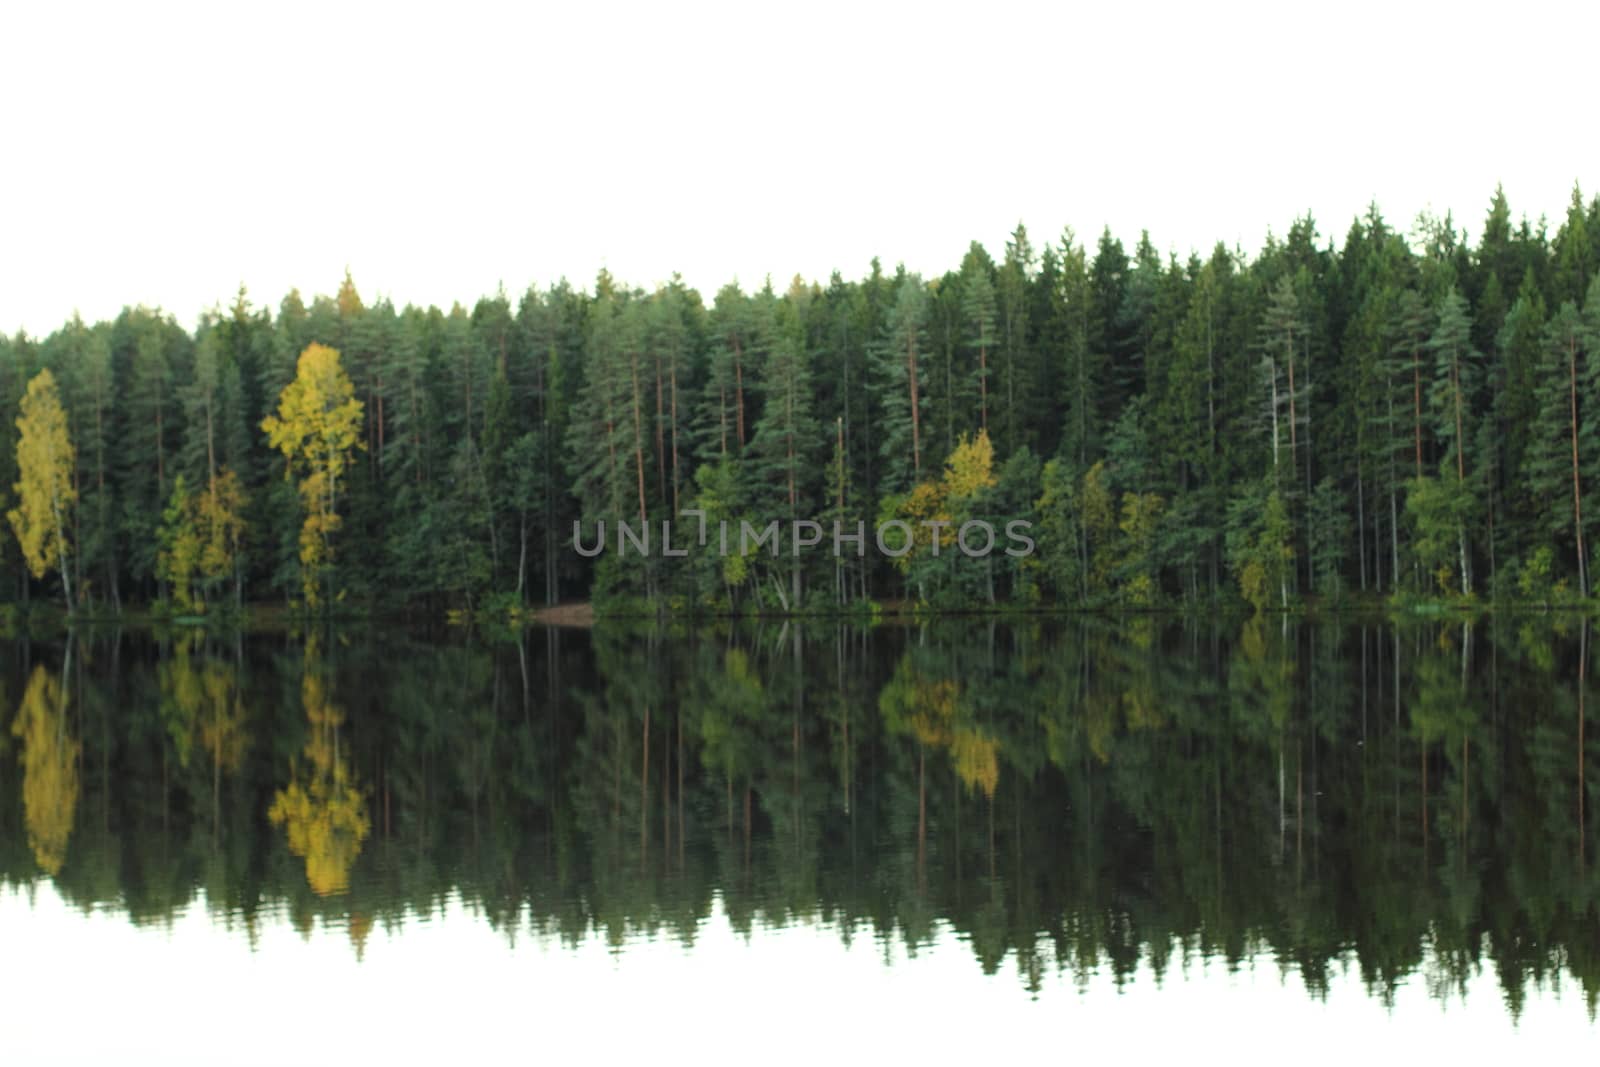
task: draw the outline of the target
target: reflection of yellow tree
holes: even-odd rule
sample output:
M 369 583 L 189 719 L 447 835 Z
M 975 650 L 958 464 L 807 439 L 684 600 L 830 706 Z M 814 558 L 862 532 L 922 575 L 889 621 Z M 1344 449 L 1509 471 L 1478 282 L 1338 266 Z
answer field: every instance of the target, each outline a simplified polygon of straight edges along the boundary
M 1084 718 L 1084 727 L 1090 750 L 1101 765 L 1109 763 L 1118 725 L 1116 714 L 1118 705 L 1116 696 L 1097 690 L 1091 690 L 1083 700 Z
M 191 661 L 189 640 L 179 640 L 172 657 L 163 661 L 157 668 L 157 679 L 162 698 L 160 709 L 169 737 L 172 739 L 179 766 L 187 768 L 192 745 L 194 726 L 203 702 L 203 690 Z
M 985 796 L 992 797 L 998 783 L 998 744 L 994 739 L 968 727 L 958 727 L 952 731 L 948 742 L 959 777 L 969 789 L 976 787 L 981 789 Z
M 915 670 L 908 656 L 901 660 L 894 676 L 880 695 L 879 706 L 890 729 L 914 734 L 925 747 L 946 749 L 950 753 L 958 775 L 967 789 L 978 788 L 991 798 L 998 783 L 998 742 L 965 720 L 958 684 L 953 679 L 929 679 Z
M 372 918 L 363 912 L 356 912 L 350 915 L 348 922 L 348 936 L 354 948 L 358 962 L 363 959 L 365 946 L 370 934 L 373 924 Z
M 302 682 L 302 697 L 311 731 L 303 752 L 304 760 L 295 763 L 290 784 L 276 794 L 268 815 L 272 823 L 286 826 L 290 850 L 306 861 L 307 880 L 314 892 L 323 897 L 348 890 L 349 873 L 371 828 L 365 799 L 339 746 L 339 730 L 344 713 L 329 699 L 322 677 L 309 668 Z
M 1123 701 L 1127 724 L 1130 730 L 1160 730 L 1165 724 L 1165 715 L 1162 709 L 1161 688 L 1157 681 L 1156 667 L 1144 659 L 1154 645 L 1154 620 L 1148 616 L 1140 616 L 1130 621 L 1126 628 L 1126 640 L 1130 649 L 1140 654 L 1139 658 L 1130 658 L 1122 667 L 1121 673 L 1127 680 Z
M 221 660 L 209 660 L 201 671 L 200 680 L 205 699 L 203 706 L 205 716 L 201 722 L 201 739 L 217 773 L 238 770 L 249 739 L 244 727 L 246 716 L 233 665 Z
M 13 733 L 22 739 L 24 775 L 23 792 L 24 816 L 30 845 L 41 869 L 53 876 L 59 872 L 64 862 L 79 790 L 78 764 L 79 743 L 69 735 L 65 696 L 60 682 L 41 664 L 35 668 L 23 696 Z
M 213 774 L 213 817 L 217 819 L 222 774 L 239 768 L 248 742 L 242 698 L 237 685 L 236 668 L 231 662 L 217 658 L 203 658 L 197 668 L 191 653 L 191 643 L 197 647 L 200 639 L 198 634 L 191 641 L 180 641 L 173 656 L 159 665 L 158 680 L 163 698 L 162 712 L 176 749 L 180 766 L 187 767 L 198 727 L 198 738 L 211 762 Z

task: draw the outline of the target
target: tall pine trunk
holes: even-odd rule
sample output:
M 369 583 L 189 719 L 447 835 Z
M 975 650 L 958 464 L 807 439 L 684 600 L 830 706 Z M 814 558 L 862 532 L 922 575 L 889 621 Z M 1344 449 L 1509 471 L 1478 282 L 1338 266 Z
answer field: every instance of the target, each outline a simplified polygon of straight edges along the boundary
M 1579 433 L 1577 409 L 1576 354 L 1576 338 L 1568 334 L 1570 431 L 1572 466 L 1573 502 L 1580 596 L 1588 596 L 1587 556 L 1581 508 L 1581 491 L 1579 453 Z
M 920 426 L 917 357 L 917 340 L 915 327 L 908 329 L 907 352 L 908 382 L 910 405 L 914 478 L 920 482 Z

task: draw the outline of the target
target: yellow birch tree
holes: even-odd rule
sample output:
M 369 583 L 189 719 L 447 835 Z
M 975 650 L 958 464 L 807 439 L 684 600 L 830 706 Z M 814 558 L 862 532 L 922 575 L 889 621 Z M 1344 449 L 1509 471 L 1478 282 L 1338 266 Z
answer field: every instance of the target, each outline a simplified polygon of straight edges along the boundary
M 58 874 L 65 861 L 68 842 L 73 827 L 79 790 L 78 762 L 80 745 L 71 735 L 64 691 L 60 681 L 42 665 L 36 665 L 24 692 L 12 731 L 22 742 L 24 820 L 29 844 L 41 869 L 51 876 Z
M 322 675 L 316 643 L 312 639 L 306 646 L 306 666 L 302 681 L 302 700 L 310 727 L 302 759 L 291 763 L 291 782 L 276 793 L 268 814 L 271 824 L 285 826 L 290 851 L 305 860 L 308 884 L 319 897 L 347 892 L 350 873 L 371 829 L 366 798 L 341 747 L 339 736 L 345 713 L 332 699 Z
M 17 448 L 19 481 L 13 485 L 19 504 L 6 515 L 17 537 L 27 566 L 36 579 L 55 567 L 60 573 L 68 612 L 72 612 L 73 602 L 67 558 L 71 551 L 66 532 L 77 495 L 73 480 L 76 458 L 55 379 L 49 369 L 42 370 L 29 382 L 16 424 L 20 432 Z
M 235 576 L 235 593 L 238 597 L 236 566 L 245 526 L 243 515 L 245 497 L 235 472 L 223 467 L 203 493 L 190 492 L 183 474 L 178 476 L 159 531 L 160 547 L 156 573 L 171 585 L 177 606 L 184 611 L 205 610 L 205 597 L 195 591 L 196 578 L 206 590 L 233 572 Z
M 180 474 L 176 479 L 158 534 L 160 545 L 157 561 L 157 575 L 172 586 L 174 599 L 179 609 L 186 612 L 195 609 L 197 605 L 192 592 L 193 577 L 201 554 L 201 542 L 193 520 L 193 498 L 187 487 L 185 477 Z
M 299 492 L 305 513 L 299 544 L 303 591 L 308 607 L 315 609 L 322 601 L 322 581 L 333 560 L 332 539 L 342 521 L 336 510 L 338 488 L 353 450 L 364 446 L 360 434 L 363 407 L 341 365 L 339 351 L 313 342 L 299 356 L 296 376 L 281 393 L 277 413 L 263 420 L 262 429 L 268 434 L 271 445 L 285 455 L 291 472 L 300 471 Z

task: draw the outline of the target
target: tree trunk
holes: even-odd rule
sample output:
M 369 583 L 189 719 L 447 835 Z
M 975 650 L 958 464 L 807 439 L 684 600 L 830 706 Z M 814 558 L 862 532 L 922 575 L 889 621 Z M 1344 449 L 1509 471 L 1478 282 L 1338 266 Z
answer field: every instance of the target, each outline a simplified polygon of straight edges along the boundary
M 1365 539 L 1364 486 L 1360 464 L 1358 462 L 1357 471 L 1357 503 L 1358 517 L 1357 524 L 1360 591 L 1365 592 L 1367 585 L 1367 561 Z
M 678 400 L 676 366 L 676 351 L 674 351 L 669 361 L 670 391 L 670 424 L 673 516 L 677 516 L 679 511 L 680 480 L 678 429 Z
M 1423 473 L 1422 461 L 1421 418 L 1420 365 L 1419 351 L 1414 342 L 1412 349 L 1414 417 L 1414 432 L 1416 476 L 1420 479 Z
M 736 333 L 733 337 L 736 402 L 736 421 L 737 441 L 740 449 L 743 449 L 745 442 L 745 410 L 742 380 L 742 349 Z
M 61 555 L 59 567 L 62 580 L 67 613 L 70 617 L 74 608 L 70 576 L 71 568 L 66 557 L 66 544 L 59 500 L 53 492 L 52 497 L 52 509 L 58 540 L 58 551 Z
M 1587 561 L 1581 506 L 1581 490 L 1579 460 L 1579 444 L 1577 410 L 1576 367 L 1576 338 L 1569 336 L 1568 341 L 1569 367 L 1569 388 L 1574 519 L 1577 551 L 1580 596 L 1588 596 Z
M 519 516 L 519 549 L 516 587 L 515 591 L 517 605 L 521 606 L 523 602 L 523 592 L 525 583 L 526 567 L 528 526 L 525 512 Z
M 1464 457 L 1466 444 L 1463 434 L 1462 399 L 1459 359 L 1457 354 L 1453 354 L 1451 367 L 1454 404 L 1454 415 L 1456 439 L 1455 448 L 1458 473 L 1458 502 L 1464 489 Z M 1470 560 L 1464 523 L 1458 520 L 1458 531 L 1462 593 L 1469 596 L 1472 592 L 1470 570 Z
M 658 472 L 658 496 L 663 500 L 667 499 L 666 486 L 666 451 L 664 445 L 664 430 L 665 410 L 664 387 L 661 358 L 658 351 L 655 357 L 655 397 L 656 401 L 655 438 L 655 447 Z
M 920 432 L 919 395 L 917 365 L 917 341 L 914 326 L 908 333 L 907 352 L 911 423 L 912 423 L 912 445 L 914 474 L 915 480 L 920 480 Z
M 979 349 L 980 365 L 980 428 L 986 432 L 987 426 L 987 377 L 986 348 L 981 344 Z
M 1389 497 L 1391 528 L 1391 588 L 1398 588 L 1399 581 L 1398 538 L 1397 471 L 1395 461 L 1395 450 L 1392 438 L 1389 450 Z M 1391 389 L 1391 394 L 1388 405 L 1391 427 L 1394 421 L 1394 405 Z
M 636 352 L 631 360 L 633 391 L 633 419 L 638 507 L 639 519 L 648 538 L 648 523 L 645 489 L 644 463 L 642 449 L 643 438 L 640 387 L 638 372 L 638 360 Z M 646 560 L 645 568 L 647 597 L 651 592 L 649 564 Z
M 1271 389 L 1270 412 L 1272 431 L 1272 450 L 1275 486 L 1278 478 L 1280 442 L 1280 432 L 1278 424 L 1278 414 L 1279 402 L 1275 360 L 1269 360 L 1269 372 Z

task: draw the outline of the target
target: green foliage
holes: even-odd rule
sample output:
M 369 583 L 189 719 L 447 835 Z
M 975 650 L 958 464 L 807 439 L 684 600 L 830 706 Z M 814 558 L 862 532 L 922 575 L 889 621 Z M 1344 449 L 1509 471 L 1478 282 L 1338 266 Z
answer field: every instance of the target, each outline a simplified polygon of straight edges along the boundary
M 1411 556 L 1416 570 L 1427 578 L 1433 591 L 1449 596 L 1468 592 L 1459 583 L 1459 564 L 1463 541 L 1462 531 L 1475 506 L 1469 489 L 1449 476 L 1437 478 L 1427 477 L 1412 480 L 1408 487 L 1406 507 L 1412 530 Z
M 471 614 L 505 593 L 520 605 L 584 598 L 711 611 L 803 611 L 908 597 L 924 606 L 1217 607 L 1244 590 L 1259 606 L 1448 597 L 1491 588 L 1500 601 L 1559 587 L 1587 601 L 1600 464 L 1600 204 L 1577 191 L 1554 236 L 1514 215 L 1497 190 L 1474 248 L 1451 217 L 1422 216 L 1407 238 L 1370 206 L 1336 246 L 1306 215 L 1252 256 L 1226 246 L 1179 261 L 1150 233 L 1128 246 L 1108 229 L 1086 247 L 1071 230 L 1038 248 L 1019 224 L 998 258 L 974 241 L 945 274 L 924 276 L 873 259 L 864 278 L 722 287 L 708 303 L 676 278 L 644 291 L 601 272 L 587 291 L 564 284 L 437 309 L 364 299 L 348 275 L 327 296 L 291 292 L 269 310 L 244 294 L 203 314 L 192 334 L 161 311 L 131 307 L 107 323 L 72 320 L 50 336 L 0 338 L 0 404 L 21 415 L 29 382 L 50 374 L 71 459 L 54 482 L 38 480 L 37 435 L 14 430 L 0 457 L 22 552 L 0 555 L 6 586 L 25 599 L 58 575 L 69 605 L 115 611 L 127 602 L 267 599 Z M 809 554 L 586 557 L 571 550 L 573 524 L 683 524 L 698 501 L 734 523 L 821 522 L 825 538 Z M 871 550 L 871 519 L 899 515 L 1035 522 L 1033 558 L 887 557 Z M 925 487 L 943 482 L 939 461 L 986 433 L 994 482 L 955 507 Z M 869 551 L 831 558 L 832 524 L 868 523 Z M 307 351 L 337 352 L 337 375 L 311 390 L 300 371 Z M 60 532 L 38 488 L 63 486 Z M 190 499 L 187 520 L 171 512 L 179 477 Z M 340 426 L 316 429 L 316 392 Z
M 186 613 L 194 610 L 195 604 L 191 589 L 194 576 L 200 565 L 201 545 L 199 534 L 195 527 L 193 502 L 182 474 L 176 478 L 168 505 L 163 512 L 159 536 L 161 544 L 157 573 L 160 578 L 171 585 L 179 610 Z
M 1230 505 L 1226 540 L 1230 566 L 1244 599 L 1259 613 L 1271 607 L 1286 609 L 1290 606 L 1289 587 L 1295 556 L 1287 505 L 1281 492 L 1264 483 L 1253 493 L 1236 498 Z

